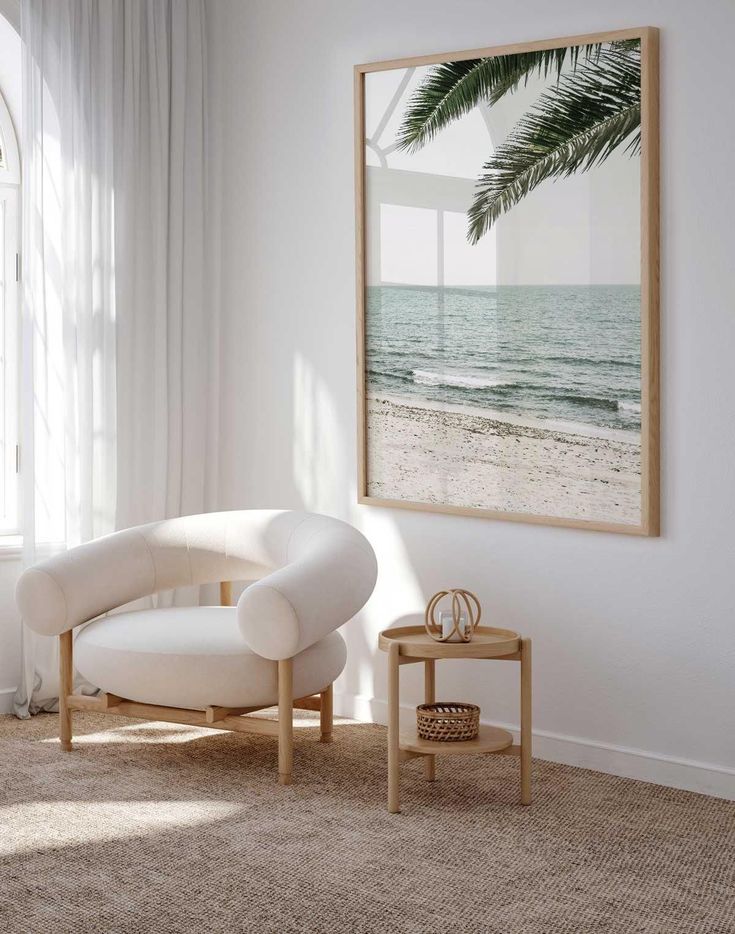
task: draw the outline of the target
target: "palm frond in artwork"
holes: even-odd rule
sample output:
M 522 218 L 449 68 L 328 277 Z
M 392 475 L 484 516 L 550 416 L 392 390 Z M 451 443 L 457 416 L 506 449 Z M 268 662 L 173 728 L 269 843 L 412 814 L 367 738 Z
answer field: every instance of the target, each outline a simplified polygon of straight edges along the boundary
M 600 164 L 627 139 L 626 151 L 633 155 L 640 151 L 640 46 L 636 42 L 615 44 L 603 48 L 597 59 L 585 61 L 574 71 L 562 76 L 558 84 L 547 90 L 521 119 L 483 168 L 484 174 L 478 179 L 474 201 L 468 213 L 468 239 L 474 244 L 489 230 L 494 222 L 547 178 L 568 176 Z
M 494 104 L 507 93 L 513 91 L 533 74 L 547 75 L 556 72 L 558 77 L 567 61 L 575 68 L 579 60 L 592 61 L 600 56 L 600 44 L 551 49 L 450 62 L 435 66 L 416 90 L 409 102 L 396 139 L 398 148 L 412 152 L 419 150 L 447 125 L 470 111 L 480 103 Z

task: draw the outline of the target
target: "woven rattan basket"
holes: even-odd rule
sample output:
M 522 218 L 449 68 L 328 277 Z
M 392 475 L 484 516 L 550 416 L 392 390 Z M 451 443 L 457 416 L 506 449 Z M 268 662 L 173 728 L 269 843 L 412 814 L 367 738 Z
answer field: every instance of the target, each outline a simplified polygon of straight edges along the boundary
M 461 702 L 439 702 L 417 706 L 417 729 L 418 735 L 421 739 L 445 742 L 471 740 L 478 736 L 480 708 L 473 704 Z

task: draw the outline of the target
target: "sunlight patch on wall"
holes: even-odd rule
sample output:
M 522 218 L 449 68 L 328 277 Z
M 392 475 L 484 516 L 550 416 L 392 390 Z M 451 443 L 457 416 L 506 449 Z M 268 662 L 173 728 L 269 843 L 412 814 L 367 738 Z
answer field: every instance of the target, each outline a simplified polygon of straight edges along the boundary
M 294 354 L 293 403 L 293 478 L 305 509 L 334 514 L 344 508 L 345 492 L 342 478 L 347 474 L 342 455 L 341 434 L 337 412 L 331 393 L 323 379 L 305 357 L 298 351 Z
M 360 616 L 362 633 L 366 648 L 365 652 L 360 653 L 359 685 L 355 693 L 372 697 L 375 693 L 375 658 L 378 653 L 377 642 L 378 633 L 406 614 L 423 613 L 426 599 L 414 570 L 403 539 L 395 521 L 389 512 L 374 508 L 356 508 L 349 520 L 367 537 L 374 549 L 378 559 L 379 572 L 375 591 Z

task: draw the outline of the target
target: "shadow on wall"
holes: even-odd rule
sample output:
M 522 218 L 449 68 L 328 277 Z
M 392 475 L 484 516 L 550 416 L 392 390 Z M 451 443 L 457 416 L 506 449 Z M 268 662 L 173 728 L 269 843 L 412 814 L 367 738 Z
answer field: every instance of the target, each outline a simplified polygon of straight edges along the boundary
M 350 522 L 367 536 L 378 556 L 379 576 L 374 593 L 361 613 L 342 631 L 348 643 L 348 664 L 337 685 L 337 693 L 345 695 L 343 713 L 363 719 L 384 720 L 387 691 L 387 664 L 377 645 L 378 633 L 406 614 L 422 613 L 430 596 L 440 589 L 461 586 L 478 593 L 483 606 L 483 623 L 516 630 L 541 641 L 539 647 L 557 682 L 573 686 L 574 691 L 587 698 L 587 708 L 606 704 L 607 692 L 601 691 L 593 668 L 579 670 L 578 657 L 615 651 L 616 632 L 612 626 L 590 625 L 576 635 L 575 651 L 569 651 L 569 621 L 586 615 L 590 620 L 600 619 L 599 595 L 563 592 L 555 570 L 544 564 L 541 557 L 527 554 L 527 540 L 522 528 L 467 518 L 357 505 L 353 397 L 343 400 L 334 394 L 325 378 L 301 351 L 293 352 L 292 477 L 301 508 L 332 514 Z M 488 719 L 508 723 L 517 722 L 517 674 L 512 666 L 499 666 L 490 673 L 462 663 L 446 662 L 441 668 L 438 687 L 459 699 L 477 700 Z M 421 666 L 410 666 L 402 671 L 402 697 L 408 704 L 422 701 L 423 684 Z M 623 715 L 614 723 L 606 716 L 613 741 L 625 742 L 627 726 Z M 523 588 L 517 589 L 518 573 L 508 578 L 508 568 L 525 568 Z M 559 558 L 572 543 L 566 535 L 558 544 Z M 539 678 L 539 701 L 543 700 L 544 682 Z M 549 606 L 549 593 L 554 595 L 553 611 Z
M 253 488 L 261 499 L 252 506 L 273 505 L 326 513 L 349 522 L 365 534 L 378 556 L 379 576 L 374 593 L 361 613 L 342 630 L 348 645 L 348 664 L 335 689 L 345 700 L 337 712 L 366 719 L 384 720 L 387 691 L 386 659 L 377 646 L 377 634 L 405 614 L 422 613 L 430 595 L 443 588 L 461 586 L 478 594 L 483 606 L 483 623 L 519 631 L 534 639 L 551 681 L 537 671 L 538 728 L 557 721 L 564 710 L 564 734 L 587 736 L 591 719 L 605 723 L 605 741 L 629 744 L 630 723 L 618 696 L 627 684 L 625 676 L 600 682 L 600 664 L 579 665 L 579 659 L 613 658 L 620 650 L 620 633 L 609 607 L 600 602 L 600 591 L 613 585 L 603 577 L 578 581 L 570 590 L 559 577 L 560 569 L 578 560 L 578 533 L 541 529 L 534 534 L 553 537 L 554 562 L 549 562 L 548 541 L 529 551 L 527 530 L 521 525 L 357 504 L 356 489 L 355 396 L 333 388 L 345 386 L 355 363 L 351 356 L 325 353 L 324 335 L 311 329 L 290 336 L 290 347 L 282 349 L 291 365 L 269 368 L 267 380 L 256 383 L 256 392 L 270 392 L 271 424 L 253 424 L 260 448 L 271 440 L 272 466 L 261 474 Z M 449 698 L 477 701 L 489 721 L 511 724 L 517 722 L 517 674 L 513 666 L 498 666 L 490 671 L 450 660 L 441 666 L 438 688 Z M 402 699 L 408 704 L 422 701 L 423 684 L 420 666 L 408 666 L 402 672 Z M 646 608 L 630 607 L 630 619 L 639 618 Z M 562 697 L 553 686 L 566 685 Z
M 488 531 L 487 524 L 472 519 L 358 505 L 356 491 L 354 396 L 342 400 L 331 391 L 329 384 L 305 354 L 298 350 L 293 352 L 292 421 L 292 482 L 298 494 L 297 508 L 334 515 L 351 523 L 369 539 L 378 557 L 379 573 L 375 591 L 361 613 L 342 631 L 348 645 L 348 664 L 336 686 L 337 694 L 346 695 L 349 707 L 341 712 L 363 719 L 384 720 L 384 700 L 387 695 L 387 664 L 377 645 L 378 633 L 406 614 L 423 613 L 429 596 L 441 589 L 460 585 L 480 594 L 488 624 L 528 631 L 529 607 L 543 587 L 518 599 L 501 580 L 503 562 L 493 562 L 492 553 L 499 536 Z M 483 704 L 492 693 L 492 705 L 505 719 L 517 717 L 513 706 L 501 702 L 516 682 L 515 673 L 506 668 L 495 675 L 490 689 L 485 675 L 482 682 Z M 419 702 L 423 699 L 423 674 L 418 665 L 402 670 L 403 700 Z M 442 668 L 440 683 L 446 679 L 455 694 L 469 670 L 465 667 L 452 672 L 453 662 L 447 662 Z
M 357 715 L 367 719 L 373 715 L 372 698 L 385 696 L 386 686 L 377 646 L 377 634 L 403 614 L 423 610 L 425 603 L 424 591 L 415 574 L 401 532 L 391 511 L 357 505 L 354 430 L 354 420 L 346 427 L 335 398 L 325 380 L 302 352 L 295 351 L 293 361 L 293 481 L 299 496 L 301 509 L 334 515 L 351 523 L 367 537 L 379 557 L 379 576 L 375 591 L 367 605 L 343 633 L 348 643 L 348 665 L 336 689 L 356 697 Z
M 386 659 L 377 646 L 378 633 L 406 614 L 423 613 L 428 598 L 437 590 L 453 586 L 467 587 L 480 595 L 490 624 L 529 629 L 522 621 L 524 601 L 514 600 L 502 606 L 508 591 L 496 577 L 499 572 L 492 564 L 492 537 L 478 520 L 444 516 L 427 517 L 419 513 L 358 505 L 356 493 L 355 434 L 354 417 L 334 394 L 325 379 L 305 355 L 298 350 L 293 353 L 292 420 L 292 479 L 298 498 L 297 508 L 334 515 L 351 523 L 367 537 L 379 558 L 379 577 L 373 594 L 362 612 L 342 631 L 348 645 L 347 667 L 337 683 L 337 693 L 349 696 L 350 714 L 362 719 L 384 719 L 383 700 L 387 695 Z M 419 666 L 406 668 L 402 674 L 405 701 L 422 701 L 423 679 Z M 499 698 L 513 682 L 511 671 L 498 672 L 497 691 Z M 452 662 L 446 665 L 450 683 Z M 468 672 L 462 668 L 457 674 L 461 677 Z M 487 554 L 487 566 L 480 556 Z

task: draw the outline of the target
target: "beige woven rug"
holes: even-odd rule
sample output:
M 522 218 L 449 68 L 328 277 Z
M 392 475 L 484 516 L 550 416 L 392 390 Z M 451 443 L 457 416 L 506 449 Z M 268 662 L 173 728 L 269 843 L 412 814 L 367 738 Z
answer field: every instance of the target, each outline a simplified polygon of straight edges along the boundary
M 720 800 L 541 761 L 534 763 L 535 803 L 530 809 L 517 805 L 517 760 L 500 758 L 440 762 L 438 783 L 423 782 L 420 761 L 403 766 L 403 814 L 390 816 L 385 809 L 385 729 L 352 723 L 337 728 L 335 745 L 321 746 L 310 729 L 297 735 L 295 785 L 283 789 L 275 783 L 276 745 L 271 739 L 87 715 L 75 716 L 79 746 L 72 754 L 61 754 L 55 739 L 56 717 L 44 714 L 29 722 L 0 717 L 0 932 L 11 934 L 190 934 L 297 934 L 599 934 L 734 934 L 735 925 L 735 805 Z

